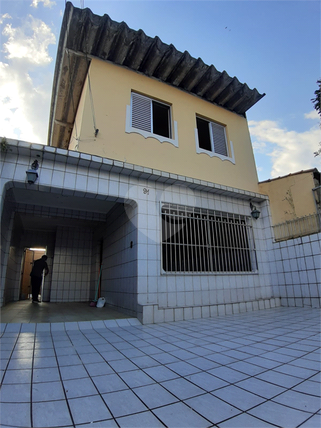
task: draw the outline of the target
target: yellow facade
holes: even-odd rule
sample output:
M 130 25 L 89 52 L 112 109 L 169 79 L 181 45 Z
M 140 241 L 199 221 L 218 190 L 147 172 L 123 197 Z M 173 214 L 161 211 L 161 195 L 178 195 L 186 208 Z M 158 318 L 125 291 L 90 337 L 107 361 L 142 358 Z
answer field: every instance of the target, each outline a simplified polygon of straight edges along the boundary
M 258 192 L 258 180 L 251 142 L 246 118 L 214 105 L 198 97 L 146 76 L 102 60 L 92 59 L 89 72 L 90 79 L 86 81 L 78 108 L 76 119 L 70 142 L 69 149 L 146 167 L 249 191 Z M 171 105 L 171 124 L 174 131 L 177 123 L 177 135 L 172 136 L 178 141 L 178 147 L 168 142 L 162 142 L 152 137 L 145 138 L 137 132 L 126 132 L 126 112 L 131 103 L 131 91 Z M 196 126 L 196 115 L 200 116 L 225 126 L 230 159 L 234 155 L 235 162 L 206 154 L 196 152 L 195 130 Z M 95 127 L 99 129 L 97 137 L 94 136 Z
M 312 190 L 315 186 L 313 170 L 308 170 L 308 171 L 290 175 L 259 183 L 259 189 L 260 193 L 268 195 L 270 200 L 270 206 L 272 218 L 272 222 L 274 225 L 316 213 L 316 205 Z

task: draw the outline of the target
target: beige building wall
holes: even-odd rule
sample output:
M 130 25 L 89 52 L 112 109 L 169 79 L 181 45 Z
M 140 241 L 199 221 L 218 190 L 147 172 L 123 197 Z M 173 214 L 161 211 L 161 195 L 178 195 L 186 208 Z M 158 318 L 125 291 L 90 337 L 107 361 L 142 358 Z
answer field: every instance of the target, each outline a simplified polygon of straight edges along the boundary
M 312 190 L 315 186 L 313 174 L 313 170 L 274 179 L 259 183 L 259 192 L 268 195 L 270 200 L 270 206 L 273 225 L 305 216 L 316 213 L 316 206 Z
M 147 167 L 250 191 L 258 192 L 258 180 L 251 142 L 246 118 L 214 105 L 197 97 L 156 80 L 119 66 L 93 58 L 90 68 L 90 86 L 86 81 L 77 113 L 76 122 L 71 138 L 70 149 Z M 167 142 L 161 142 L 154 138 L 146 138 L 138 133 L 126 133 L 126 108 L 131 105 L 131 91 L 142 94 L 171 105 L 172 117 L 172 128 L 175 134 L 175 122 L 177 122 L 177 134 L 173 137 L 178 140 L 178 148 Z M 196 125 L 196 114 L 226 126 L 229 155 L 233 159 L 233 147 L 235 163 L 202 153 L 196 153 L 195 129 Z M 98 137 L 94 138 L 94 123 L 99 130 Z

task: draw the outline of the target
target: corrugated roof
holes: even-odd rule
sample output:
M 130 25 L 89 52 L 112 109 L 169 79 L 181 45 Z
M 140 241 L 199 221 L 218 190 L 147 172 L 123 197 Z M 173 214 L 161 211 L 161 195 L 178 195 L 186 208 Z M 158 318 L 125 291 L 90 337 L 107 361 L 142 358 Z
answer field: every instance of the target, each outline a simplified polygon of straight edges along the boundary
M 83 9 L 75 8 L 69 1 L 66 6 L 62 25 L 55 69 L 49 127 L 49 144 L 60 147 L 66 147 L 68 143 L 83 85 L 91 57 L 95 57 L 112 62 L 161 81 L 196 95 L 210 102 L 242 115 L 266 94 L 261 94 L 255 89 L 251 89 L 244 83 L 240 83 L 236 77 L 230 77 L 225 71 L 220 72 L 212 65 L 207 65 L 199 58 L 193 58 L 187 51 L 183 52 L 178 51 L 174 46 L 165 44 L 157 37 L 149 37 L 141 30 L 137 31 L 129 28 L 125 22 L 118 23 L 112 20 L 108 15 L 100 16 L 93 14 L 90 9 Z

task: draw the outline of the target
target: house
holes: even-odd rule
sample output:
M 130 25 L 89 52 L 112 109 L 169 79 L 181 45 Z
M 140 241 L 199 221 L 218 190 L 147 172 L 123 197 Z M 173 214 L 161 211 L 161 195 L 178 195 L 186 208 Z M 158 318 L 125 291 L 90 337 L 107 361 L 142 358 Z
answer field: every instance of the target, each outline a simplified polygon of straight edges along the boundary
M 260 192 L 269 196 L 271 208 L 272 220 L 273 225 L 274 225 L 306 216 L 316 214 L 321 212 L 320 199 L 320 173 L 316 167 L 312 169 L 305 170 L 268 180 L 259 182 L 259 186 Z
M 268 197 L 260 192 L 246 116 L 247 111 L 265 95 L 222 72 L 164 43 L 158 37 L 150 38 L 141 31 L 132 30 L 124 23 L 113 22 L 107 15 L 97 17 L 88 9 L 78 9 L 67 3 L 60 36 L 53 87 L 47 147 L 10 140 L 4 155 L 5 162 L 2 171 L 2 304 L 21 298 L 20 275 L 27 248 L 45 248 L 51 272 L 44 285 L 44 299 L 51 302 L 88 301 L 94 297 L 98 277 L 102 294 L 110 304 L 146 323 L 170 321 L 249 311 L 279 305 L 280 299 L 273 286 L 270 268 L 272 248 L 270 242 L 272 238 Z M 27 183 L 25 172 L 36 159 L 38 166 L 36 183 Z
M 321 186 L 320 185 L 320 172 L 315 168 L 290 174 L 280 177 L 260 182 L 259 187 L 261 193 L 268 195 L 270 202 L 273 229 L 276 240 L 288 239 L 320 232 L 320 216 L 321 212 L 320 197 Z

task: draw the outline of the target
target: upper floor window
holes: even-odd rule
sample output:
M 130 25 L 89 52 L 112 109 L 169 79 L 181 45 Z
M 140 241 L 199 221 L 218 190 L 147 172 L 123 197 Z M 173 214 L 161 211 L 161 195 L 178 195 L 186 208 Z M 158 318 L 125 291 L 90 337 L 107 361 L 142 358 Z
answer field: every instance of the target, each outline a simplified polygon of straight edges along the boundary
M 196 122 L 197 128 L 195 132 L 196 136 L 197 153 L 206 153 L 210 156 L 215 156 L 219 157 L 223 160 L 229 160 L 234 163 L 234 157 L 232 143 L 230 143 L 231 151 L 231 156 L 229 156 L 225 127 L 217 123 L 198 117 L 196 117 Z
M 155 100 L 146 96 L 132 92 L 131 97 L 131 106 L 127 106 L 126 132 L 138 132 L 146 138 L 151 137 L 158 139 L 161 142 L 169 142 L 178 147 L 177 134 L 177 125 L 174 121 L 174 130 L 175 138 L 173 138 L 171 113 L 171 109 L 170 105 Z
M 158 102 L 145 96 L 140 95 L 132 92 L 132 127 L 140 129 L 162 136 L 166 137 L 171 138 L 170 115 L 170 106 L 163 103 Z
M 197 125 L 199 145 L 200 149 L 206 150 L 220 154 L 227 157 L 227 147 L 226 140 L 225 129 L 222 125 L 202 119 L 198 117 L 196 119 Z

